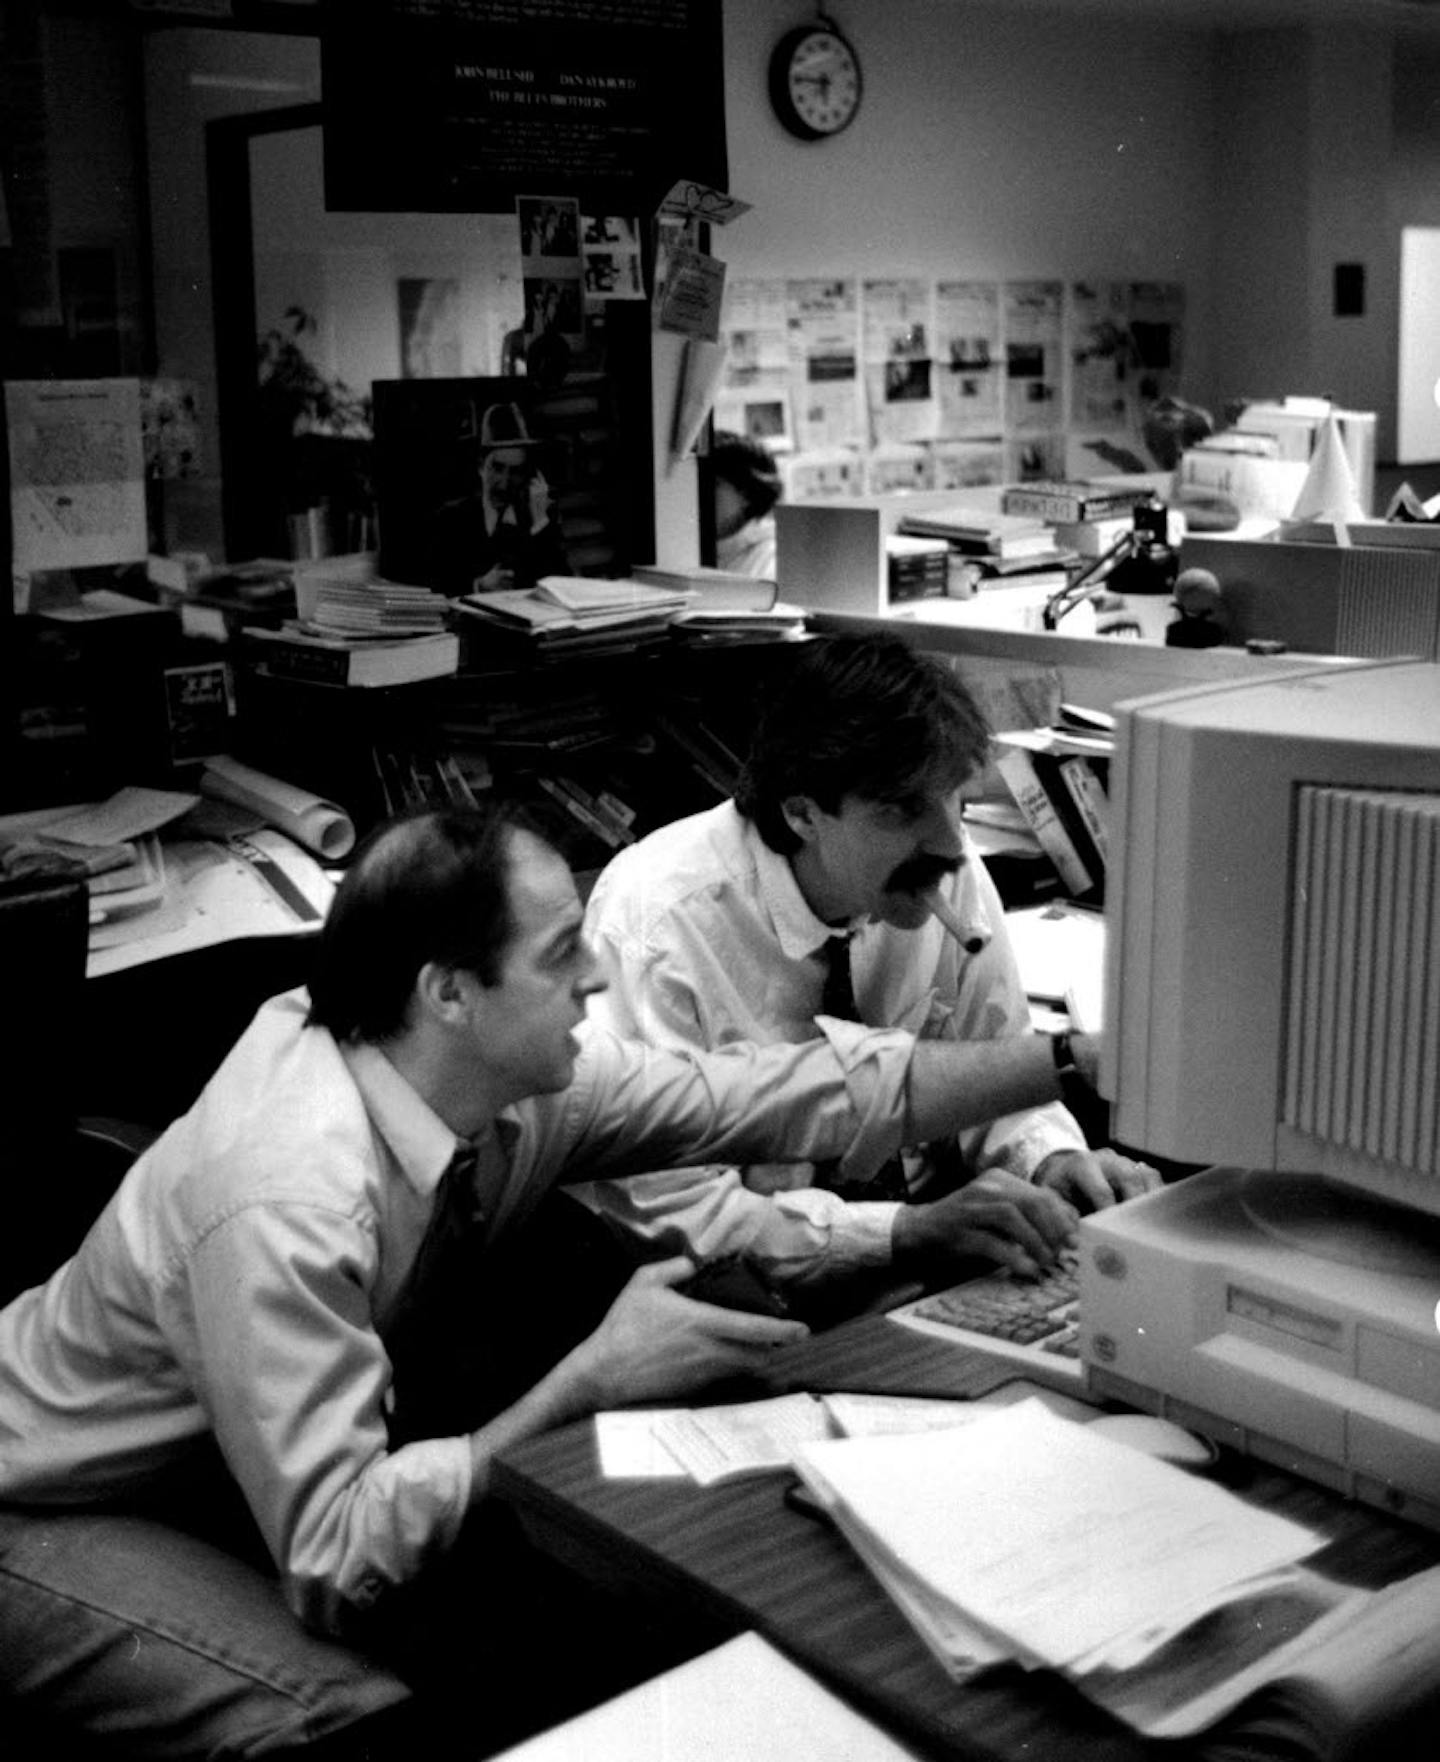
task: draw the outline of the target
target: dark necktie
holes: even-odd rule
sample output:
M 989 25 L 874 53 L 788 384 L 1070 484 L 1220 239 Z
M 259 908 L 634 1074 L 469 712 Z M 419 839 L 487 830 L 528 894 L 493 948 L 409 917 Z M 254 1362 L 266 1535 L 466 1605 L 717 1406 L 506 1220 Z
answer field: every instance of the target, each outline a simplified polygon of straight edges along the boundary
M 828 940 L 823 951 L 827 965 L 821 1000 L 821 1013 L 848 1020 L 859 1021 L 860 1017 L 853 989 L 850 958 L 850 936 L 837 934 Z
M 821 952 L 827 963 L 819 1013 L 857 1022 L 861 1020 L 854 993 L 850 957 L 850 935 L 835 935 L 828 940 Z M 837 1181 L 838 1163 L 830 1162 L 816 1165 L 816 1184 L 842 1193 L 849 1199 L 905 1201 L 909 1195 L 901 1158 L 896 1154 L 866 1182 L 850 1185 Z
M 392 1443 L 403 1437 L 435 1435 L 421 1416 L 432 1407 L 451 1372 L 449 1344 L 455 1339 L 465 1295 L 475 1276 L 475 1260 L 481 1248 L 480 1213 L 476 1192 L 477 1149 L 473 1144 L 459 1146 L 436 1186 L 429 1224 L 399 1295 L 385 1341 L 392 1366 L 394 1407 L 391 1417 Z
M 481 1216 L 476 1193 L 477 1147 L 469 1143 L 458 1146 L 437 1185 L 431 1218 L 406 1284 L 404 1303 L 425 1301 L 426 1294 L 441 1288 L 455 1264 L 457 1256 L 472 1246 L 472 1233 Z

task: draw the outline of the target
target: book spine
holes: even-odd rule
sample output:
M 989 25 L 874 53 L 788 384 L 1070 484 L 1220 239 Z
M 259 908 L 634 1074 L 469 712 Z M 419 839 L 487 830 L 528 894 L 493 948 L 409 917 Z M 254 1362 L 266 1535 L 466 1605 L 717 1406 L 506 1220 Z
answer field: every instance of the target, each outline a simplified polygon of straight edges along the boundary
M 654 718 L 661 731 L 688 760 L 693 770 L 723 798 L 732 795 L 740 773 L 740 762 L 713 736 L 707 736 L 719 750 L 712 753 L 706 745 L 707 732 L 700 723 L 692 730 L 670 717 L 657 713 Z
M 1082 520 L 1056 522 L 1052 528 L 1056 544 L 1061 548 L 1074 550 L 1080 557 L 1095 558 L 1103 555 L 1132 530 L 1134 522 L 1128 516 L 1118 515 Z
M 1002 507 L 1005 513 L 1037 516 L 1048 522 L 1068 522 L 1091 521 L 1126 515 L 1132 512 L 1138 498 L 1129 493 L 1092 495 L 1075 492 L 1017 488 L 1006 490 L 1002 496 Z
M 565 788 L 559 780 L 542 773 L 536 773 L 536 780 L 542 788 L 565 808 L 578 823 L 589 831 L 610 849 L 618 849 L 621 842 L 611 828 Z
M 632 830 L 636 816 L 636 811 L 610 790 L 603 790 L 596 796 L 597 804 L 607 812 L 617 823 L 628 831 Z
M 617 818 L 605 804 L 603 798 L 586 789 L 569 775 L 561 774 L 557 779 L 561 787 L 595 818 L 609 829 L 610 841 L 613 845 L 633 843 L 635 839 L 627 821 Z
M 1087 758 L 1077 753 L 1061 759 L 1057 768 L 1090 838 L 1101 872 L 1108 866 L 1108 798 L 1097 774 Z
M 386 816 L 399 815 L 409 805 L 406 791 L 396 756 L 389 748 L 378 745 L 372 749 L 374 766 L 380 789 Z
M 1054 864 L 1068 895 L 1078 898 L 1092 892 L 1097 882 L 1080 853 L 1029 753 L 1020 747 L 1000 748 L 995 757 L 996 766 L 1039 843 Z
M 273 676 L 342 685 L 353 683 L 351 651 L 305 647 L 280 640 L 255 645 L 254 652 L 257 663 L 262 670 Z
M 1038 780 L 1050 796 L 1053 807 L 1093 882 L 1092 890 L 1084 896 L 1088 903 L 1103 903 L 1106 862 L 1104 851 L 1093 835 L 1090 820 L 1077 801 L 1067 760 L 1081 756 L 1044 750 L 1027 750 Z
M 457 806 L 473 808 L 477 805 L 476 796 L 455 758 L 446 752 L 437 755 L 435 762 L 436 773 L 450 801 Z

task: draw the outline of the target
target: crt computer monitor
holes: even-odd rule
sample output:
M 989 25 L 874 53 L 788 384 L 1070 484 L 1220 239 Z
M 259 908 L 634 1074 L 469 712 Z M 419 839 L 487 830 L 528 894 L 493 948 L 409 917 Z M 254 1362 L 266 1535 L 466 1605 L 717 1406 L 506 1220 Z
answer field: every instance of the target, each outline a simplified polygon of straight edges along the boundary
M 1440 1216 L 1440 666 L 1418 660 L 1318 664 L 1313 671 L 1169 692 L 1118 706 L 1101 1080 L 1117 1141 L 1184 1162 L 1224 1164 L 1291 1175 L 1256 1187 L 1257 1205 L 1273 1207 L 1277 1228 L 1331 1235 L 1325 1251 L 1351 1255 L 1385 1261 L 1422 1237 L 1434 1255 Z

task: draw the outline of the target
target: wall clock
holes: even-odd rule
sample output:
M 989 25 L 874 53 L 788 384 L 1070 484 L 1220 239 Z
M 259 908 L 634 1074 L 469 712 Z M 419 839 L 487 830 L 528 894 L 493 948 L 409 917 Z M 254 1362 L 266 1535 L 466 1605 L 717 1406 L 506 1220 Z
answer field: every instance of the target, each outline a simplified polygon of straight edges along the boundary
M 769 96 L 778 119 L 787 130 L 801 139 L 812 141 L 831 137 L 847 127 L 858 112 L 862 93 L 862 77 L 858 55 L 834 23 L 822 14 L 815 21 L 788 31 L 774 47 L 769 64 Z

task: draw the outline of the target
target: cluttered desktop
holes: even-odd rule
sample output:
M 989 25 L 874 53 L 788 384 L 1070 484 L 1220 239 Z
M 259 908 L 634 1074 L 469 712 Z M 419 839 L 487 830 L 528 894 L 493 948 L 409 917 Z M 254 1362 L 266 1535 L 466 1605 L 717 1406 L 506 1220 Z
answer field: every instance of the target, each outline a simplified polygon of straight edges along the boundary
M 731 1405 L 598 1416 L 502 1456 L 497 1488 L 539 1542 L 632 1573 L 674 1621 L 700 1614 L 750 1626 L 896 1731 L 946 1755 L 1142 1757 L 1156 1738 L 1186 1740 L 1186 1754 L 1425 1756 L 1433 1745 L 1440 1582 L 1432 1533 L 1440 1528 L 1440 1229 L 1434 904 L 1440 848 L 1440 667 L 1393 661 L 1177 690 L 1118 706 L 1113 770 L 1116 856 L 1107 879 L 1102 1080 L 1119 1138 L 1214 1165 L 1081 1221 L 1074 1292 L 1065 1267 L 1041 1290 L 1034 1332 L 997 1341 L 979 1293 L 952 1288 L 784 1350 L 763 1393 Z M 1155 1615 L 1147 1638 L 1134 1631 L 1141 1606 Z

